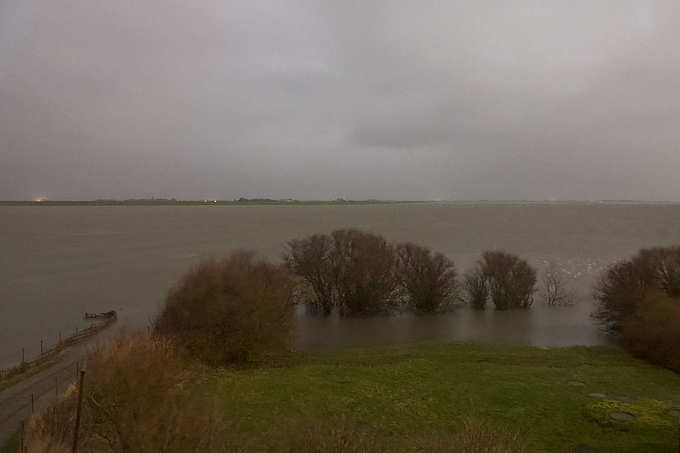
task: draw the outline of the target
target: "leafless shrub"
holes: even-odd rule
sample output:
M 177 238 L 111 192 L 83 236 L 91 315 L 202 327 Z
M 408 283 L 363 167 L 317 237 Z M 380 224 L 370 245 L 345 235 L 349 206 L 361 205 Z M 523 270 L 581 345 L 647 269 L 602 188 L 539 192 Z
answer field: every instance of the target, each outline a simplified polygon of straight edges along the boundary
M 316 234 L 302 240 L 293 240 L 288 243 L 289 250 L 284 256 L 284 261 L 295 273 L 306 281 L 314 293 L 314 298 L 308 301 L 307 305 L 323 310 L 324 314 L 329 314 L 336 305 L 337 296 L 336 285 L 336 271 L 333 259 L 335 247 L 333 238 L 327 235 Z
M 177 287 L 168 294 L 162 311 L 155 323 L 156 332 L 171 336 L 184 344 L 193 356 L 215 365 L 255 361 L 278 356 L 289 350 L 293 343 L 294 329 L 294 296 L 297 280 L 284 265 L 276 265 L 266 261 L 255 261 L 252 252 L 237 252 L 222 260 L 206 261 L 187 273 Z
M 333 261 L 337 277 L 337 288 L 339 308 L 343 314 L 352 315 L 372 315 L 389 311 L 397 305 L 394 297 L 397 286 L 395 271 L 396 261 L 394 249 L 383 237 L 355 229 L 342 229 L 334 231 L 331 235 L 334 241 Z
M 455 436 L 434 436 L 423 440 L 416 451 L 420 453 L 523 453 L 527 451 L 528 445 L 516 434 L 509 434 L 502 430 L 495 429 L 486 424 L 474 419 L 466 420 L 460 433 Z
M 431 313 L 442 310 L 449 306 L 455 301 L 457 293 L 456 272 L 454 262 L 446 257 L 441 253 L 434 253 L 430 249 L 411 243 L 397 245 L 397 278 L 406 295 L 409 304 L 419 313 Z
M 671 297 L 680 297 L 680 246 L 642 249 L 632 258 L 614 263 L 600 275 L 595 285 L 594 298 L 598 301 L 598 305 L 592 316 L 604 330 L 615 332 L 620 331 L 624 319 L 634 314 L 639 310 L 644 310 L 644 302 L 649 291 L 657 289 L 663 291 Z
M 536 277 L 536 271 L 529 265 L 527 261 L 515 255 L 501 251 L 486 251 L 482 255 L 480 266 L 487 283 L 490 297 L 497 309 L 502 310 L 512 308 L 530 308 L 533 302 L 533 295 L 535 291 Z
M 671 254 L 663 258 L 657 267 L 657 274 L 660 286 L 669 297 L 680 298 L 680 249 L 677 253 Z
M 559 269 L 555 263 L 550 263 L 544 271 L 542 275 L 542 280 L 543 286 L 539 293 L 540 297 L 545 300 L 548 306 L 560 306 L 562 307 L 576 305 L 578 298 L 576 292 L 568 288 L 564 277 L 564 273 Z
M 481 267 L 478 267 L 465 273 L 464 277 L 463 292 L 463 300 L 474 309 L 482 310 L 485 308 L 489 295 L 487 282 Z

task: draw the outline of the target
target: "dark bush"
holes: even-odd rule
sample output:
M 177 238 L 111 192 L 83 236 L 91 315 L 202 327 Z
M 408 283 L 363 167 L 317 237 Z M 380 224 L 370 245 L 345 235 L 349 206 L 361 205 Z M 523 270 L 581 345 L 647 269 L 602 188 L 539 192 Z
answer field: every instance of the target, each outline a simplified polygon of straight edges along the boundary
M 338 302 L 340 310 L 343 314 L 352 315 L 372 315 L 389 311 L 397 305 L 394 297 L 397 286 L 395 273 L 396 259 L 394 249 L 383 237 L 355 229 L 342 229 L 334 231 L 331 235 L 334 241 L 333 263 L 336 270 Z
M 456 274 L 454 262 L 446 257 L 441 253 L 435 253 L 427 248 L 411 243 L 397 245 L 397 279 L 406 296 L 408 302 L 417 313 L 432 313 L 444 309 L 455 301 L 457 293 Z
M 478 267 L 473 270 L 466 272 L 464 276 L 463 293 L 463 300 L 474 309 L 482 310 L 485 308 L 489 295 L 487 282 L 481 267 Z
M 336 304 L 337 295 L 336 286 L 336 271 L 333 259 L 335 247 L 333 238 L 327 235 L 316 234 L 305 239 L 293 240 L 288 243 L 289 249 L 284 256 L 284 261 L 294 272 L 308 283 L 314 295 L 313 300 L 307 301 L 307 305 L 321 309 L 324 313 L 329 314 Z
M 604 330 L 615 332 L 619 331 L 625 318 L 632 315 L 639 310 L 644 310 L 643 306 L 648 292 L 655 289 L 661 290 L 671 297 L 680 297 L 680 246 L 660 247 L 648 249 L 642 249 L 633 257 L 613 264 L 601 274 L 595 286 L 594 298 L 598 301 L 598 305 L 592 316 Z
M 254 361 L 280 355 L 291 348 L 294 332 L 294 303 L 293 296 L 297 283 L 296 277 L 283 265 L 276 265 L 266 261 L 256 261 L 251 252 L 237 252 L 224 259 L 204 262 L 187 273 L 176 288 L 171 291 L 166 298 L 164 308 L 154 324 L 158 333 L 170 335 L 185 344 L 191 355 L 213 365 Z
M 529 265 L 527 261 L 515 255 L 500 251 L 485 251 L 479 264 L 486 280 L 490 297 L 497 310 L 517 308 L 529 308 L 532 304 L 536 281 L 536 271 Z
M 636 309 L 635 313 L 625 318 L 622 323 L 620 333 L 620 340 L 625 349 L 634 356 L 652 363 L 680 373 L 680 313 L 680 298 L 671 297 L 663 291 L 657 290 L 649 290 L 646 295 L 641 306 Z

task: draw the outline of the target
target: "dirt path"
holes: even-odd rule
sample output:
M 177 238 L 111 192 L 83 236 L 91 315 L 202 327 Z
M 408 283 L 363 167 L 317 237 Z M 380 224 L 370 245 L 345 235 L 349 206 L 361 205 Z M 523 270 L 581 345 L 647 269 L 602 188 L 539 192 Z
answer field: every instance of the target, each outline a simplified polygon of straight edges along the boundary
M 32 408 L 31 401 L 32 394 L 34 405 L 36 411 L 54 402 L 59 395 L 63 394 L 76 379 L 78 369 L 84 365 L 84 358 L 90 349 L 115 337 L 119 332 L 118 328 L 114 326 L 78 344 L 65 349 L 59 357 L 57 363 L 41 372 L 27 378 L 0 392 L 0 445 L 7 441 L 9 437 L 21 428 L 21 421 L 27 423 L 30 417 Z

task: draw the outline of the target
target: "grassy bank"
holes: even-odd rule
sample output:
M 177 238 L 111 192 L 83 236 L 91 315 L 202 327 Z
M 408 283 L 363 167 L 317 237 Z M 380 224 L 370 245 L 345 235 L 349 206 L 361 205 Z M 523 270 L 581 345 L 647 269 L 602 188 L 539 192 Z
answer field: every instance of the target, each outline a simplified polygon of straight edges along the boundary
M 32 366 L 27 368 L 24 372 L 17 374 L 7 378 L 0 378 L 0 392 L 8 388 L 13 386 L 21 381 L 41 372 L 46 369 L 49 368 L 58 362 L 59 358 L 55 356 L 48 359 Z
M 210 388 L 218 395 L 236 430 L 254 442 L 256 451 L 273 445 L 289 420 L 311 418 L 330 421 L 345 417 L 374 432 L 387 451 L 411 451 L 420 439 L 432 435 L 446 435 L 458 431 L 466 417 L 471 416 L 498 428 L 505 427 L 511 432 L 518 432 L 534 452 L 565 452 L 578 445 L 587 445 L 603 452 L 678 451 L 678 422 L 669 412 L 680 407 L 680 376 L 631 358 L 621 351 L 600 347 L 577 347 L 561 349 L 516 348 L 474 344 L 427 344 L 401 348 L 348 350 L 317 352 L 298 352 L 277 367 L 214 371 L 209 381 Z M 627 412 L 636 418 L 631 421 L 617 422 L 609 416 L 614 412 Z M 601 393 L 607 397 L 592 397 L 589 393 Z

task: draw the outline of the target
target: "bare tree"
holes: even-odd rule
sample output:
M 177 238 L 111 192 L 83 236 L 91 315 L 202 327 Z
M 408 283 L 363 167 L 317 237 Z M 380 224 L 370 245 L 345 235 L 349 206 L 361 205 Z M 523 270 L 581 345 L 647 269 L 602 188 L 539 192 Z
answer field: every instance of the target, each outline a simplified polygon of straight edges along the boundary
M 542 278 L 543 287 L 539 293 L 540 297 L 546 301 L 548 306 L 571 306 L 577 303 L 577 294 L 572 290 L 568 288 L 565 282 L 563 271 L 554 263 L 550 263 L 543 273 Z
M 680 297 L 680 246 L 641 248 L 637 254 L 630 258 L 613 263 L 600 275 L 595 285 L 594 298 L 599 304 L 591 316 L 600 326 L 604 330 L 612 332 L 620 331 L 623 321 L 628 317 L 636 314 L 637 310 L 644 310 L 644 302 L 650 291 L 660 290 L 671 297 Z
M 314 295 L 306 301 L 308 305 L 322 309 L 325 314 L 330 314 L 336 303 L 337 296 L 336 289 L 336 270 L 333 261 L 335 247 L 333 238 L 328 235 L 318 234 L 300 240 L 293 240 L 288 243 L 289 250 L 284 256 L 284 260 L 293 271 L 307 282 Z
M 446 308 L 455 300 L 457 291 L 455 266 L 453 261 L 442 254 L 433 252 L 429 249 L 412 243 L 406 243 L 397 245 L 397 278 L 404 292 L 409 304 L 419 313 L 432 313 Z
M 485 251 L 479 263 L 487 283 L 490 297 L 497 310 L 520 308 L 530 308 L 533 302 L 533 297 L 535 290 L 536 272 L 527 261 L 513 254 L 501 251 Z
M 482 269 L 479 266 L 473 270 L 469 271 L 464 274 L 463 293 L 463 300 L 473 308 L 475 309 L 482 310 L 485 308 L 489 294 L 487 282 Z
M 396 270 L 396 257 L 394 248 L 381 236 L 355 229 L 339 229 L 331 233 L 334 243 L 334 248 L 332 260 L 334 265 L 339 309 L 344 315 L 371 315 L 387 312 L 395 308 L 396 302 L 394 297 L 397 289 Z

